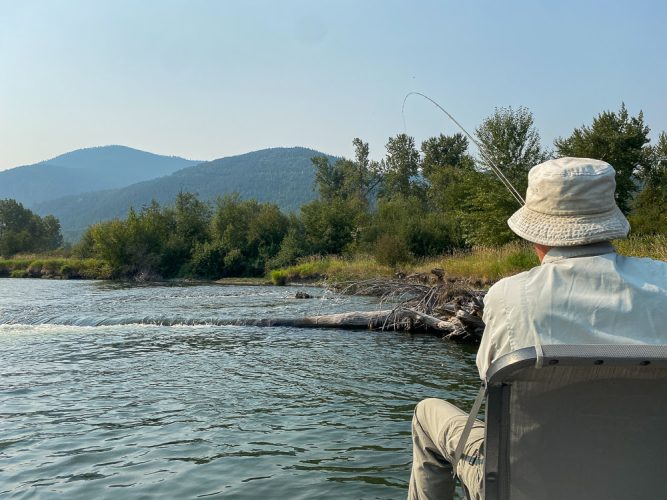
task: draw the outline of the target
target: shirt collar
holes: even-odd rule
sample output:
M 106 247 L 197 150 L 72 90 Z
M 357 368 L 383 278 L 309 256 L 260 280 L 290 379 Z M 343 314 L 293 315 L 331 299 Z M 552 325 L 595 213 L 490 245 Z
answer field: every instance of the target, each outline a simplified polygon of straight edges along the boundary
M 554 247 L 550 249 L 543 259 L 542 264 L 546 264 L 564 259 L 578 257 L 602 255 L 603 254 L 613 253 L 616 251 L 609 241 L 585 245 L 581 245 L 569 247 Z

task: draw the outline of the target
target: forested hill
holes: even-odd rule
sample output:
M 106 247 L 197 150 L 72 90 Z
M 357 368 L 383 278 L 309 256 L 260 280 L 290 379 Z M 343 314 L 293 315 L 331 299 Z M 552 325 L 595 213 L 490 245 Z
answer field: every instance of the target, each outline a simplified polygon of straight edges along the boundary
M 93 223 L 118 217 L 125 217 L 130 206 L 138 210 L 147 205 L 154 199 L 161 204 L 171 204 L 180 191 L 196 193 L 203 200 L 211 200 L 228 193 L 238 192 L 242 198 L 274 203 L 286 211 L 296 211 L 302 205 L 314 199 L 316 195 L 313 189 L 314 169 L 311 158 L 315 156 L 328 156 L 331 160 L 335 158 L 311 149 L 297 147 L 293 148 L 272 148 L 203 163 L 177 171 L 171 175 L 121 188 L 65 197 L 35 205 L 35 211 L 40 214 L 53 214 L 60 220 L 65 238 L 71 241 L 76 239 L 86 227 Z
M 118 188 L 169 174 L 181 169 L 201 162 L 182 158 L 158 155 L 123 146 L 103 146 L 77 150 L 31 165 L 18 167 L 0 172 L 0 199 L 12 198 L 30 207 L 41 202 L 65 196 L 104 189 Z

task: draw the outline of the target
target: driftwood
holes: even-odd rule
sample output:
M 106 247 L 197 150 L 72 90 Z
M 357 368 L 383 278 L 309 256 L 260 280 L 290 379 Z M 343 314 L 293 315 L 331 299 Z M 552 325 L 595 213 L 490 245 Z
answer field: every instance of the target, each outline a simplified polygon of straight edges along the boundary
M 351 329 L 374 329 L 407 330 L 417 329 L 421 327 L 450 333 L 459 322 L 451 320 L 447 321 L 410 309 L 399 307 L 394 309 L 364 312 L 353 312 L 295 318 L 256 320 L 256 322 L 244 322 L 244 324 L 251 324 L 255 326 L 274 326 L 334 328 Z
M 433 273 L 438 279 L 438 284 L 425 284 L 423 278 L 417 281 L 397 280 L 374 280 L 336 285 L 336 290 L 348 294 L 381 296 L 381 304 L 391 303 L 392 307 L 370 312 L 353 312 L 297 318 L 254 320 L 244 321 L 243 324 L 257 326 L 286 326 L 291 327 L 423 331 L 440 333 L 448 340 L 479 342 L 484 328 L 482 317 L 484 292 L 471 289 L 467 283 L 459 282 L 454 283 L 444 282 L 441 273 Z

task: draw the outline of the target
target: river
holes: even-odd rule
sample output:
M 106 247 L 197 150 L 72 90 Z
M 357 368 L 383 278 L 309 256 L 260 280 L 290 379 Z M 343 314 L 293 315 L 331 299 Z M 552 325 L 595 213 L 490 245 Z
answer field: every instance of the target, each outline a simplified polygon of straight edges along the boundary
M 134 285 L 95 281 L 65 281 L 0 279 L 0 495 L 4 498 L 285 498 L 405 498 L 411 460 L 410 422 L 413 406 L 423 397 L 442 397 L 469 409 L 478 387 L 473 350 L 427 335 L 383 332 L 228 326 L 224 323 L 234 319 L 287 317 L 379 308 L 375 299 L 334 295 L 317 288 L 302 288 L 316 299 L 294 299 L 295 287 L 233 286 L 210 284 L 154 284 Z

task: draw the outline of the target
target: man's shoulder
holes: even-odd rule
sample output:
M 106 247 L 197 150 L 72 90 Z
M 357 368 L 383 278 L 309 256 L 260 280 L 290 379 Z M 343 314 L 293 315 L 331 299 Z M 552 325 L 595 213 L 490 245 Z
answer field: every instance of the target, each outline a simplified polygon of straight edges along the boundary
M 495 293 L 519 286 L 529 278 L 542 270 L 542 266 L 538 265 L 526 271 L 521 272 L 514 275 L 503 278 L 490 287 L 487 293 Z
M 519 294 L 514 292 L 519 292 L 525 282 L 541 270 L 541 266 L 536 266 L 526 271 L 507 277 L 503 278 L 490 287 L 485 296 L 485 302 L 501 300 L 506 301 L 516 297 L 517 299 Z
M 639 277 L 643 277 L 648 283 L 653 283 L 663 287 L 667 287 L 667 262 L 650 258 L 636 257 L 618 256 L 622 265 L 623 270 L 629 274 L 635 275 Z
M 618 255 L 628 263 L 635 265 L 646 267 L 655 268 L 667 271 L 667 262 L 662 260 L 655 259 L 647 257 L 642 257 L 624 256 Z

